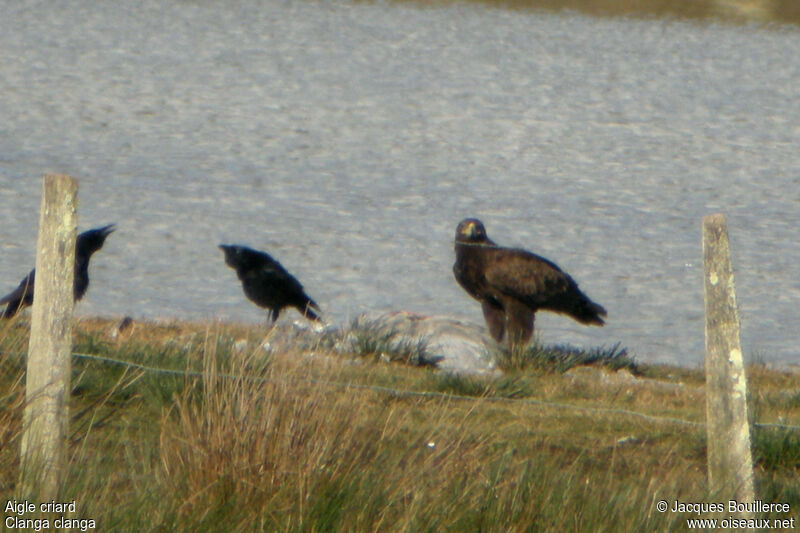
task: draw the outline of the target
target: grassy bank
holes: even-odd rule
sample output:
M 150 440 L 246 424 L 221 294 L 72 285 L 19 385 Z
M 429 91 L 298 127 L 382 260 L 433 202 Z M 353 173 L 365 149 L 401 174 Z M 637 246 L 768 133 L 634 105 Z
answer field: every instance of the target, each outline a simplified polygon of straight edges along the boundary
M 682 531 L 691 515 L 656 512 L 658 500 L 693 502 L 714 501 L 706 494 L 704 427 L 704 404 L 701 371 L 662 367 L 634 367 L 638 377 L 617 382 L 599 379 L 611 370 L 602 369 L 588 377 L 539 363 L 525 365 L 517 354 L 504 377 L 482 379 L 451 376 L 429 369 L 388 362 L 372 353 L 334 354 L 326 344 L 266 353 L 264 329 L 222 324 L 140 324 L 114 338 L 110 321 L 90 320 L 76 325 L 73 366 L 69 477 L 62 499 L 77 502 L 76 518 L 94 519 L 101 531 Z M 24 377 L 27 323 L 0 324 L 0 501 L 15 498 Z M 769 519 L 799 516 L 800 432 L 757 426 L 754 437 L 758 497 L 764 501 L 790 503 L 792 512 L 769 515 Z M 750 368 L 751 409 L 758 422 L 800 425 L 800 376 Z M 608 351 L 606 359 L 622 360 L 617 348 Z M 134 368 L 98 358 L 134 362 Z

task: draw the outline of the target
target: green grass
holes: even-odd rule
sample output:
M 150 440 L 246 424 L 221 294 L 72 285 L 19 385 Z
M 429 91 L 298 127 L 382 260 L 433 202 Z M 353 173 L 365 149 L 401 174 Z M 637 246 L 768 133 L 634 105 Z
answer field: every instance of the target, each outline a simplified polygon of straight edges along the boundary
M 522 371 L 528 369 L 561 373 L 578 366 L 592 365 L 605 367 L 612 370 L 627 369 L 635 373 L 639 373 L 639 368 L 635 361 L 619 343 L 608 348 L 602 347 L 587 350 L 567 345 L 545 346 L 537 340 L 526 346 L 515 346 L 510 350 L 504 349 L 497 352 L 495 356 L 499 363 L 500 368 L 506 371 Z
M 139 324 L 127 338 L 111 339 L 108 321 L 84 321 L 76 324 L 75 351 L 187 373 L 156 373 L 81 357 L 73 358 L 68 476 L 60 498 L 78 502 L 77 517 L 95 519 L 101 531 L 287 531 L 291 532 L 332 531 L 682 531 L 688 516 L 654 512 L 655 500 L 706 501 L 704 430 L 625 415 L 617 410 L 702 421 L 705 405 L 695 385 L 703 380 L 699 370 L 638 366 L 644 376 L 688 385 L 672 389 L 640 387 L 622 388 L 572 381 L 559 367 L 564 361 L 547 355 L 496 378 L 454 376 L 418 366 L 378 364 L 357 354 L 387 352 L 392 339 L 361 339 L 348 357 L 332 351 L 325 357 L 308 357 L 306 352 L 263 350 L 264 330 L 224 324 Z M 27 335 L 25 324 L 0 331 L 0 498 L 15 499 L 24 390 L 23 363 Z M 752 438 L 758 495 L 762 500 L 790 503 L 793 517 L 800 510 L 798 432 L 756 427 Z M 800 377 L 754 368 L 751 372 L 754 393 L 751 402 L 759 421 L 800 425 L 800 408 L 790 397 L 800 384 Z M 595 364 L 625 359 L 623 350 L 615 347 L 585 354 L 583 361 Z M 426 393 L 418 396 L 388 393 L 379 387 Z
M 417 366 L 424 366 L 432 357 L 427 353 L 428 349 L 426 340 L 422 338 L 410 339 L 398 332 L 386 329 L 385 325 L 375 321 L 362 321 L 352 327 L 346 338 L 350 345 L 352 352 L 361 357 L 367 357 L 377 360 L 383 359 L 388 362 L 397 362 Z

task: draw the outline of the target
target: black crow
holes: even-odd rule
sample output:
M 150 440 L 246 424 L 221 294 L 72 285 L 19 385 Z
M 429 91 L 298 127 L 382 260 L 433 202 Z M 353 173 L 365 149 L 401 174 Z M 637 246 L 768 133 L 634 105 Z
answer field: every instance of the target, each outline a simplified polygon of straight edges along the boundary
M 266 253 L 239 245 L 219 245 L 220 249 L 224 251 L 226 264 L 235 270 L 242 284 L 245 295 L 258 306 L 269 309 L 272 323 L 276 321 L 282 309 L 288 306 L 294 307 L 308 319 L 319 321 L 319 317 L 313 310 L 319 311 L 319 306 L 305 292 L 300 282 L 285 269 L 281 264 Z
M 89 261 L 93 253 L 101 249 L 107 236 L 115 230 L 114 223 L 106 226 L 89 230 L 82 233 L 77 237 L 75 251 L 74 296 L 76 301 L 81 300 L 88 288 L 89 282 L 88 269 Z M 0 314 L 0 318 L 9 318 L 14 316 L 25 307 L 33 305 L 35 270 L 34 268 L 22 281 L 16 289 L 7 295 L 0 299 L 0 304 L 6 304 L 5 310 Z

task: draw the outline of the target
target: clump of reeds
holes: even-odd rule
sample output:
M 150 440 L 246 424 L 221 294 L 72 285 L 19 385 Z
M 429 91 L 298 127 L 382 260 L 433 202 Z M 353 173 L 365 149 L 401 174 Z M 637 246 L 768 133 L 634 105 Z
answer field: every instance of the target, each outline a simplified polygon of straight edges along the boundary
M 423 337 L 410 338 L 378 321 L 361 320 L 348 331 L 345 338 L 349 342 L 350 350 L 354 353 L 363 357 L 370 357 L 379 360 L 398 362 L 415 366 L 423 366 L 429 364 L 433 359 L 428 353 L 428 343 Z
M 587 365 L 602 366 L 612 370 L 627 369 L 637 374 L 640 368 L 624 347 L 617 343 L 608 348 L 598 347 L 587 349 L 566 345 L 557 345 L 547 346 L 536 340 L 527 346 L 516 345 L 509 349 L 497 349 L 496 358 L 503 371 L 532 369 L 562 373 L 574 367 Z

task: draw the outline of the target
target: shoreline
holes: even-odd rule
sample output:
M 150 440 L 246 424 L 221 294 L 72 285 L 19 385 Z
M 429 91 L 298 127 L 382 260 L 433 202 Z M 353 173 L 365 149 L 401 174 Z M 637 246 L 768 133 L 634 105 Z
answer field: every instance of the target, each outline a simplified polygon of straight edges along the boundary
M 153 328 L 161 336 L 175 331 L 197 333 L 214 329 L 237 333 L 243 336 L 263 334 L 265 338 L 273 334 L 273 330 L 265 322 L 220 319 L 184 319 L 173 317 L 143 318 L 135 318 L 128 315 L 109 316 L 87 315 L 75 315 L 74 325 L 85 326 L 96 333 L 104 328 L 106 338 L 117 341 L 119 325 L 136 329 Z M 291 319 L 284 318 L 278 322 L 276 330 L 286 332 L 293 328 L 296 334 L 302 332 L 320 335 L 343 334 L 350 330 L 362 320 L 369 322 L 376 320 L 380 321 L 392 316 L 409 316 L 414 321 L 421 317 L 463 325 L 467 335 L 475 334 L 476 343 L 479 339 L 491 348 L 496 347 L 489 337 L 484 325 L 469 322 L 443 315 L 422 315 L 406 311 L 363 313 L 342 324 L 326 322 L 323 326 L 309 322 L 297 315 Z M 800 364 L 782 361 L 768 362 L 750 360 L 745 362 L 746 371 L 755 370 L 791 376 L 800 376 Z M 634 352 L 631 357 L 636 366 L 642 369 L 663 369 L 666 373 L 670 370 L 701 375 L 705 372 L 703 362 L 695 365 L 683 365 L 659 362 L 654 363 L 639 360 Z M 589 351 L 594 347 L 554 344 L 544 344 L 543 347 L 564 347 L 578 351 Z M 29 325 L 29 314 L 13 320 L 19 324 Z M 290 348 L 284 338 L 281 348 L 285 350 Z M 122 335 L 122 340 L 131 336 L 129 332 Z M 4 330 L 4 326 L 0 322 L 0 336 Z M 594 349 L 603 349 L 607 345 L 602 345 Z
M 592 0 L 460 0 L 465 2 L 516 10 L 541 10 L 550 12 L 575 11 L 588 16 L 605 17 L 657 18 L 741 25 L 751 23 L 800 26 L 800 7 L 791 0 L 672 0 L 668 2 L 660 2 L 653 0 L 640 0 L 632 2 L 607 2 Z M 399 2 L 429 6 L 451 5 L 461 3 L 453 0 L 395 0 Z

